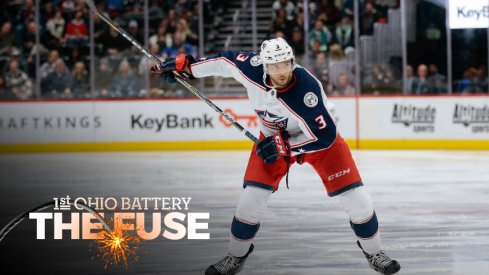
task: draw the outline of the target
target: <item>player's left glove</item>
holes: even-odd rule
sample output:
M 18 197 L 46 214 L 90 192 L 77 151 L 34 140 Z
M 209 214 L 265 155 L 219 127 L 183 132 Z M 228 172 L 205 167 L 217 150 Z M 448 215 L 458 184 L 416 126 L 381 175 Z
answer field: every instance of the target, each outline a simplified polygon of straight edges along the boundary
M 263 159 L 264 162 L 268 164 L 272 163 L 276 161 L 281 157 L 290 156 L 290 151 L 291 151 L 289 142 L 286 140 L 289 138 L 289 134 L 285 131 L 274 134 L 275 135 L 271 136 L 264 139 L 257 144 L 256 152 L 259 157 Z
M 194 63 L 195 61 L 194 57 L 190 55 L 183 54 L 179 54 L 176 58 L 168 58 L 165 62 L 161 62 L 153 66 L 150 70 L 154 73 L 162 74 L 160 75 L 165 78 L 168 83 L 172 84 L 176 82 L 175 76 L 173 70 L 185 78 L 192 78 L 192 75 L 188 72 L 190 72 L 190 64 Z

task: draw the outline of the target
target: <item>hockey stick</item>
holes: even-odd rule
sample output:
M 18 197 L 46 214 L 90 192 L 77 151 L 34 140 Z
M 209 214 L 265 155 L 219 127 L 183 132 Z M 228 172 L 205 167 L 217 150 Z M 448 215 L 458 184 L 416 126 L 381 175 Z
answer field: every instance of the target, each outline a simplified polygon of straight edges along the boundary
M 55 205 L 55 201 L 52 200 L 24 212 L 18 216 L 13 219 L 6 225 L 0 230 L 0 243 L 11 230 L 19 224 L 33 212 L 37 212 L 47 208 Z M 77 205 L 81 207 L 85 210 L 92 214 L 97 219 L 100 221 L 105 229 L 110 232 L 112 231 L 107 223 L 102 216 L 93 209 L 85 204 L 80 202 L 77 202 L 72 205 Z
M 185 87 L 191 92 L 199 98 L 208 104 L 212 109 L 218 113 L 223 117 L 231 124 L 240 131 L 244 133 L 247 137 L 255 143 L 258 143 L 259 141 L 256 137 L 237 122 L 220 108 L 216 105 L 204 95 L 196 88 L 191 85 L 186 81 L 179 75 L 175 73 L 176 80 Z M 92 0 L 85 0 L 90 9 L 95 13 L 111 27 L 119 33 L 127 40 L 131 43 L 144 54 L 149 58 L 157 62 L 161 62 L 161 60 L 141 45 L 123 29 L 119 25 L 113 21 L 99 10 L 95 5 Z

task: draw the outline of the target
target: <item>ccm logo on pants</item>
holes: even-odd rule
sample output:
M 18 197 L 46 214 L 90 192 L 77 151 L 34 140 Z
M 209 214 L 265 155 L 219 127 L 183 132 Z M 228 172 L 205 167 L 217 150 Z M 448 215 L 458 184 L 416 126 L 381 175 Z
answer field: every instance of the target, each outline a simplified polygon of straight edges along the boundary
M 328 181 L 332 181 L 333 179 L 338 178 L 342 176 L 350 173 L 350 168 L 343 170 L 332 175 L 328 176 Z

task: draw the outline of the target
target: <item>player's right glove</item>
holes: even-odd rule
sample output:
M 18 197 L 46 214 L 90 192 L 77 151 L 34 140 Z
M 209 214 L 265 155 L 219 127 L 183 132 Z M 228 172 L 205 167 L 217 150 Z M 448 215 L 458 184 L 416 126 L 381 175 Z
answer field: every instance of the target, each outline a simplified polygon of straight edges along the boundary
M 272 163 L 276 161 L 281 157 L 290 156 L 290 151 L 291 151 L 289 143 L 287 140 L 289 138 L 289 134 L 284 131 L 275 134 L 264 139 L 257 144 L 256 152 L 259 157 L 263 159 L 264 162 L 268 164 Z
M 194 63 L 195 60 L 192 55 L 180 54 L 175 58 L 168 58 L 165 62 L 161 62 L 153 66 L 150 70 L 154 73 L 162 74 L 160 75 L 165 78 L 168 83 L 172 84 L 176 82 L 174 71 L 186 78 L 193 78 L 191 74 L 187 73 L 190 72 L 190 64 Z

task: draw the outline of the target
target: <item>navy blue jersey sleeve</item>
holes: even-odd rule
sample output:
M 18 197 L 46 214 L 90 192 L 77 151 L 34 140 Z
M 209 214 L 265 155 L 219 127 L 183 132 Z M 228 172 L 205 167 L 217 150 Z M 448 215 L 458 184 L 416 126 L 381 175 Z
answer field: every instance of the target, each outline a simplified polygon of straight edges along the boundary
M 301 67 L 296 70 L 297 81 L 294 91 L 279 94 L 278 98 L 293 115 L 298 122 L 306 138 L 301 139 L 291 143 L 293 151 L 302 153 L 310 151 L 315 151 L 327 148 L 335 141 L 337 132 L 336 125 L 326 106 L 326 99 L 320 83 L 308 72 Z

